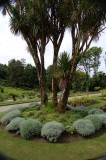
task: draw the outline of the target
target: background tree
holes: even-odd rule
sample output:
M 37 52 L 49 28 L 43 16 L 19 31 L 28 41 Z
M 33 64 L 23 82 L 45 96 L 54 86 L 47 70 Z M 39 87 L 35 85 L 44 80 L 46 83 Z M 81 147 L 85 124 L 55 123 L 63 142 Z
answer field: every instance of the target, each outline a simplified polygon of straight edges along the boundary
M 86 90 L 87 94 L 88 94 L 90 83 L 90 74 L 92 70 L 93 70 L 95 78 L 96 78 L 96 74 L 100 65 L 100 56 L 102 52 L 102 49 L 97 47 L 93 47 L 89 49 L 80 61 L 79 65 L 82 66 L 86 74 Z
M 21 61 L 17 60 L 17 62 L 14 58 L 13 60 L 9 61 L 8 68 L 9 82 L 9 83 L 15 87 L 17 87 L 21 86 L 23 82 L 24 68 L 24 64 L 22 62 L 24 61 Z

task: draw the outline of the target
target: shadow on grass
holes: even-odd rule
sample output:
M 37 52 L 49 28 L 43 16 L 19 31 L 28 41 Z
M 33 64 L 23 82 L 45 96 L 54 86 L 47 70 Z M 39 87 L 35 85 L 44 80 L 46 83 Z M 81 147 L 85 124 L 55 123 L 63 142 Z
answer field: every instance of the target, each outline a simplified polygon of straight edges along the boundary
M 4 155 L 0 153 L 0 160 L 14 160 L 14 159 L 7 157 Z

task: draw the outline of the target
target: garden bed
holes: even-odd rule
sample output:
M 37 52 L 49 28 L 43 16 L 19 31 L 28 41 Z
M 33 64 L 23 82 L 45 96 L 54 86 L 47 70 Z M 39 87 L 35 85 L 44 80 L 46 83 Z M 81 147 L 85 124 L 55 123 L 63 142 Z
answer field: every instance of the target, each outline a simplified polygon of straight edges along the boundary
M 91 139 L 96 138 L 104 134 L 105 132 L 106 134 L 106 128 L 102 128 L 100 131 L 96 132 L 93 134 L 87 137 L 83 137 L 77 134 L 70 134 L 66 132 L 65 132 L 59 137 L 58 142 L 55 143 L 63 143 L 61 144 L 66 143 L 71 143 L 81 141 L 87 140 Z M 40 136 L 37 136 L 33 138 L 29 141 L 32 141 L 44 143 L 51 143 L 49 142 L 48 141 L 48 140 Z M 2 125 L 0 125 L 0 128 L 6 133 L 12 136 L 13 137 L 18 137 L 16 138 L 22 139 L 21 135 L 16 135 L 16 132 L 10 132 L 6 131 L 4 126 Z

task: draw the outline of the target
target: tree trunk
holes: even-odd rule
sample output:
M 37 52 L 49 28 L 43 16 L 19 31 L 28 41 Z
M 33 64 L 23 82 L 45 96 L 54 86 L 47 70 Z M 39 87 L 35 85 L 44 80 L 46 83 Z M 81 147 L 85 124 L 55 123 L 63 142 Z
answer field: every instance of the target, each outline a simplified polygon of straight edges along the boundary
M 59 113 L 64 113 L 66 111 L 68 98 L 69 97 L 70 89 L 71 81 L 67 81 L 67 84 L 63 92 L 60 100 L 58 104 L 57 109 Z
M 52 84 L 52 101 L 55 107 L 56 107 L 58 103 L 57 96 L 57 78 L 56 80 L 55 76 L 57 65 L 57 60 L 58 54 L 58 50 L 54 45 L 54 51 L 53 64 L 53 71 Z
M 42 108 L 41 106 L 42 110 L 45 106 L 48 100 L 48 97 L 46 93 L 46 87 L 45 78 L 46 77 L 42 76 L 40 84 L 41 92 L 41 104 Z

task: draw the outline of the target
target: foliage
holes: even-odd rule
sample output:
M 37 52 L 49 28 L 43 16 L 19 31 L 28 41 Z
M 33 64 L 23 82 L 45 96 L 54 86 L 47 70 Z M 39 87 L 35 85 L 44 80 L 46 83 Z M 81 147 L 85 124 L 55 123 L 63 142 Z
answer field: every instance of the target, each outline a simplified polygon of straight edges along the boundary
M 24 121 L 25 121 L 25 119 L 20 117 L 17 117 L 12 120 L 11 121 L 6 127 L 6 130 L 9 131 L 18 131 L 20 128 L 21 123 Z
M 101 119 L 102 123 L 102 125 L 106 127 L 106 115 L 102 114 L 97 114 L 97 116 Z
M 23 138 L 26 139 L 30 139 L 34 137 L 35 136 L 36 136 L 40 135 L 42 126 L 41 122 L 37 120 L 35 120 L 29 119 L 31 120 L 27 120 L 21 123 L 20 129 L 20 133 Z
M 67 82 L 67 78 L 69 75 L 70 67 L 71 69 L 70 59 L 69 54 L 68 56 L 67 52 L 65 52 L 61 53 L 61 54 L 57 61 L 57 65 L 56 76 L 55 74 L 56 78 L 60 79 L 59 80 L 59 86 L 61 90 L 62 88 L 62 91 L 65 87 Z
M 76 112 L 80 112 L 81 114 L 86 115 L 88 114 L 88 110 L 87 107 L 80 106 L 74 107 L 70 107 L 72 106 L 68 105 L 68 109 Z
M 45 124 L 42 128 L 41 133 L 42 137 L 46 137 L 50 142 L 56 142 L 59 137 L 61 136 L 62 132 L 66 131 L 65 130 L 64 126 L 62 124 L 55 121 L 51 121 L 53 122 L 49 122 Z
M 30 108 L 34 108 L 36 110 L 40 110 L 41 105 L 35 102 L 31 103 L 30 103 L 28 107 Z
M 90 110 L 89 110 L 88 114 L 102 114 L 103 112 L 103 110 L 98 108 L 94 108 Z
M 94 133 L 95 132 L 95 128 L 93 124 L 90 120 L 78 119 L 80 120 L 75 121 L 73 125 L 74 131 L 77 132 L 77 133 L 82 135 L 83 136 L 88 136 Z
M 15 111 L 12 111 L 6 114 L 2 117 L 1 122 L 3 125 L 7 125 L 10 121 L 11 123 L 11 120 L 17 117 L 20 117 L 21 115 L 21 111 L 17 110 L 13 110 Z
M 59 113 L 49 110 L 50 111 L 46 110 L 45 112 L 46 107 L 43 111 L 35 111 L 35 110 L 31 108 L 32 109 L 29 109 L 25 110 L 22 114 L 22 116 L 26 119 L 32 118 L 33 119 L 37 119 L 43 123 L 44 124 L 55 120 L 56 121 L 63 124 L 65 126 L 67 131 L 69 132 L 69 129 L 70 131 L 70 133 L 73 131 L 71 130 L 73 122 L 84 117 L 86 115 L 79 113 L 81 112 L 67 111 L 66 112 L 62 114 L 57 114 Z M 70 127 L 70 130 L 69 127 L 66 127 L 67 126 L 71 126 Z
M 68 100 L 68 104 L 69 104 L 73 106 L 86 106 L 96 102 L 95 98 L 93 97 L 84 96 L 82 97 L 72 97 L 72 98 Z
M 6 113 L 8 113 L 15 110 L 18 110 L 22 112 L 26 109 L 24 108 L 26 107 L 18 105 L 8 110 Z
M 54 113 L 55 112 L 55 108 L 53 103 L 51 102 L 47 102 L 46 106 L 43 111 L 43 112 L 47 114 L 50 113 Z
M 90 120 L 93 124 L 95 126 L 95 130 L 98 131 L 100 130 L 102 126 L 102 122 L 100 118 L 98 116 L 94 115 L 89 115 L 85 117 L 86 120 Z

